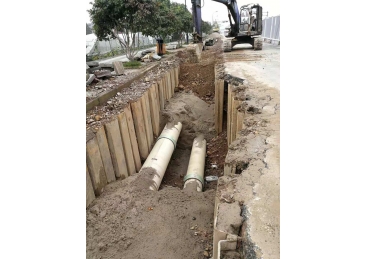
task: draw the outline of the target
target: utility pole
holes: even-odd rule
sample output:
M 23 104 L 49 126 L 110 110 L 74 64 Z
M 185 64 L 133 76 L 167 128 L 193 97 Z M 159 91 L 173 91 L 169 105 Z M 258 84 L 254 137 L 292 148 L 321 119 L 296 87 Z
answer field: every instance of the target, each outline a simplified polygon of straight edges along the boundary
M 186 31 L 186 44 L 188 44 L 188 33 Z M 187 10 L 186 4 L 186 0 L 185 1 L 185 9 Z

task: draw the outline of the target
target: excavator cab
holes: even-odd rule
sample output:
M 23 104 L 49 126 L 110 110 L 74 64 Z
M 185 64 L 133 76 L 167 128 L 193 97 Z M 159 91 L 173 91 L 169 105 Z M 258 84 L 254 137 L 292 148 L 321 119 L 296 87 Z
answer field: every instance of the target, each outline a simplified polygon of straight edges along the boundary
M 250 35 L 261 35 L 262 33 L 262 7 L 259 5 L 245 5 L 241 7 L 240 12 L 240 27 L 239 34 Z

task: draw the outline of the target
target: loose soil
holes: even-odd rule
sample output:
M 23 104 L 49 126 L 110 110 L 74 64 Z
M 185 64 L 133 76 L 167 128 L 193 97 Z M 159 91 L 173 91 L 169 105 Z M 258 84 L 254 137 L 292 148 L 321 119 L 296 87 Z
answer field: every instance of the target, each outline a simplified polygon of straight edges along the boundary
M 108 185 L 102 195 L 92 203 L 87 211 L 87 247 L 87 258 L 135 259 L 198 258 L 205 258 L 204 252 L 211 253 L 213 212 L 215 190 L 200 193 L 196 192 L 189 192 L 173 187 L 168 187 L 159 191 L 139 190 L 140 178 L 141 174 L 137 174 L 122 181 L 117 181 Z

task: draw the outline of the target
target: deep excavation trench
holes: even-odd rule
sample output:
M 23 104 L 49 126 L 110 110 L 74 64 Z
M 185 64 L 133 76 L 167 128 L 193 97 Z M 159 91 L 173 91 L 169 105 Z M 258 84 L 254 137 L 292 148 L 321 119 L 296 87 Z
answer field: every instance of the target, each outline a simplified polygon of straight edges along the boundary
M 179 80 L 179 86 L 175 91 L 174 95 L 166 104 L 161 116 L 160 129 L 168 122 L 181 122 L 183 126 L 175 149 L 158 192 L 153 192 L 145 189 L 139 180 L 143 180 L 143 176 L 139 174 L 108 184 L 99 198 L 95 200 L 87 210 L 87 258 L 143 258 L 177 259 L 192 258 L 212 258 L 213 243 L 214 199 L 218 181 L 206 182 L 202 192 L 190 192 L 183 190 L 183 180 L 188 166 L 193 140 L 199 135 L 204 136 L 207 142 L 207 151 L 204 176 L 223 176 L 224 162 L 228 148 L 225 115 L 223 125 L 223 132 L 217 135 L 215 129 L 214 121 L 215 73 L 215 65 L 222 62 L 221 56 L 222 50 L 220 44 L 216 44 L 202 53 L 202 59 L 200 63 L 185 63 L 187 53 L 183 51 L 178 52 L 177 57 L 181 60 Z
M 225 157 L 227 153 L 226 126 L 224 122 L 224 131 L 217 136 L 214 123 L 214 103 L 215 89 L 214 85 L 215 79 L 214 66 L 221 61 L 219 44 L 218 44 L 202 52 L 202 59 L 200 63 L 182 63 L 179 79 L 179 88 L 174 97 L 169 100 L 167 106 L 162 114 L 161 127 L 170 121 L 180 121 L 183 125 L 176 149 L 172 156 L 161 185 L 161 189 L 170 186 L 178 187 L 182 189 L 184 184 L 183 180 L 188 166 L 192 146 L 194 138 L 201 135 L 207 140 L 207 154 L 205 162 L 205 166 L 204 177 L 209 176 L 215 176 L 219 177 L 223 175 L 224 163 Z M 210 181 L 205 183 L 203 191 L 212 189 L 216 189 L 217 181 Z M 184 57 L 184 52 L 177 55 L 182 58 Z

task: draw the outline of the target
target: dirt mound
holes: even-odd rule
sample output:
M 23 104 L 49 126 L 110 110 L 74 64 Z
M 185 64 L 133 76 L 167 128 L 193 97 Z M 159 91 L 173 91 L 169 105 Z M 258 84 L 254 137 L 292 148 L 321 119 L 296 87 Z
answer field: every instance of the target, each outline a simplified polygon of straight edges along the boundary
M 206 139 L 210 139 L 215 136 L 214 117 L 214 104 L 208 104 L 190 92 L 188 93 L 182 92 L 177 94 L 167 102 L 167 105 L 162 114 L 164 118 L 162 122 L 164 124 L 169 121 L 177 122 L 180 121 L 183 125 L 177 145 L 180 148 L 191 148 L 194 138 L 201 134 L 203 134 Z
M 170 258 L 204 258 L 204 250 L 211 252 L 212 230 L 213 212 L 215 190 L 199 193 L 190 193 L 174 187 L 168 187 L 160 191 L 136 190 L 135 181 L 140 180 L 136 175 L 122 181 L 115 182 L 107 186 L 103 194 L 92 203 L 86 214 L 87 218 L 87 258 L 108 258 L 141 259 L 149 258 L 153 259 Z

